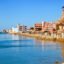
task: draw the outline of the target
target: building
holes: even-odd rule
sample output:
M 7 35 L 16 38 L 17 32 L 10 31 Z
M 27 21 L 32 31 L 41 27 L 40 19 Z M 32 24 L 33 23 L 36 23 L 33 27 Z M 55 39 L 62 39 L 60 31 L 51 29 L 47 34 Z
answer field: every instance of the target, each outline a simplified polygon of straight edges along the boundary
M 27 30 L 27 26 L 23 26 L 25 25 L 21 26 L 19 23 L 17 26 L 18 30 L 22 32 L 26 32 Z
M 22 32 L 26 32 L 27 30 L 27 26 L 24 26 L 23 24 L 22 28 Z
M 51 34 L 55 29 L 56 31 L 56 24 L 55 23 L 43 22 L 42 23 L 42 32 L 49 31 Z
M 15 33 L 19 32 L 18 28 L 16 27 L 12 27 L 12 32 Z
M 7 32 L 12 33 L 22 32 L 26 32 L 27 30 L 27 26 L 22 25 L 24 26 L 22 26 L 18 24 L 16 27 L 12 27 L 12 29 L 11 29 Z
M 42 29 L 42 23 L 36 23 L 34 26 L 35 31 L 41 31 Z

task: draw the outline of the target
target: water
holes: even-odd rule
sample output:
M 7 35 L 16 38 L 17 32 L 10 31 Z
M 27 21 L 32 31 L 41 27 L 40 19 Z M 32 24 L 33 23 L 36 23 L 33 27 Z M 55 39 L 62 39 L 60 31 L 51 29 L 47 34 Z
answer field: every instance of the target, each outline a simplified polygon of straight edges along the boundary
M 0 34 L 0 64 L 55 64 L 56 60 L 57 61 L 61 64 L 61 62 L 64 62 L 64 43 L 55 42 L 51 42 L 47 41 L 49 42 L 42 41 L 35 39 L 24 37 L 16 35 L 2 34 Z

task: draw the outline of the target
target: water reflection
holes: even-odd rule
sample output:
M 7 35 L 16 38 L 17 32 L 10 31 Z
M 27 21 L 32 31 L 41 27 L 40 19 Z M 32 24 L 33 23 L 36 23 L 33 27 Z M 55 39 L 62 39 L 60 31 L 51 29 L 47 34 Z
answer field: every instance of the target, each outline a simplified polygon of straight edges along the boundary
M 11 35 L 13 41 L 14 40 L 21 40 L 23 38 L 21 36 L 17 35 Z
M 60 63 L 64 61 L 64 43 L 46 41 L 38 40 L 30 38 L 19 36 L 21 35 L 9 35 L 7 36 L 5 35 L 2 37 L 4 40 L 4 36 L 7 38 L 8 38 L 8 40 L 6 39 L 4 41 L 0 41 L 0 60 L 1 60 L 0 63 L 4 64 L 3 63 L 3 62 L 1 61 L 3 61 L 7 63 L 5 64 L 7 64 L 8 61 L 12 63 L 18 64 L 18 62 L 21 64 L 53 64 L 57 61 Z M 4 59 L 5 56 L 7 59 Z M 8 64 L 10 64 L 9 62 Z M 4 49 L 1 49 L 2 48 Z
M 20 45 L 24 45 L 24 46 L 30 47 L 32 46 L 37 48 L 40 49 L 41 52 L 43 51 L 43 52 L 45 52 L 46 55 L 48 55 L 49 58 L 55 58 L 56 61 L 58 61 L 61 60 L 64 61 L 64 43 L 54 42 L 51 41 L 50 43 L 49 41 L 41 41 L 41 40 L 36 40 L 36 39 L 32 40 L 32 43 L 31 41 L 30 38 L 22 37 L 17 35 L 12 35 L 12 40 L 23 40 L 23 41 L 28 39 L 28 41 L 22 42 L 21 43 L 19 41 L 16 44 L 20 46 Z M 58 59 L 60 56 L 62 59 Z M 56 53 L 57 55 L 55 55 Z M 31 42 L 31 43 L 30 42 Z M 54 55 L 55 55 L 55 56 Z M 62 56 L 62 57 L 61 56 Z M 58 59 L 58 60 L 57 59 Z
M 42 49 L 40 49 L 42 53 L 42 50 L 45 55 L 44 55 L 46 58 L 47 56 L 46 61 L 47 59 L 48 58 L 50 58 L 51 61 L 49 62 L 51 62 L 53 61 L 51 59 L 54 59 L 54 61 L 58 61 L 59 63 L 64 62 L 64 43 L 55 42 L 51 41 L 52 42 L 48 41 L 35 40 L 36 46 L 39 46 L 40 44 L 40 48 Z
M 62 60 L 64 63 L 64 43 L 62 43 L 58 42 L 58 43 L 60 46 L 61 52 L 62 54 L 61 55 L 63 60 Z

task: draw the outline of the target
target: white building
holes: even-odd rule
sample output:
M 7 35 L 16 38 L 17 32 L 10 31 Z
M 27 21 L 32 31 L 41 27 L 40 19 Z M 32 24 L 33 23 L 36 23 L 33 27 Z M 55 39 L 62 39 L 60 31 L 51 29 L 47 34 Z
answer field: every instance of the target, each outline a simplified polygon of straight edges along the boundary
M 16 27 L 12 27 L 12 32 L 15 33 L 19 32 L 19 29 Z
M 27 31 L 27 27 L 23 25 L 24 26 L 18 25 L 16 26 L 18 27 L 12 27 L 12 31 L 13 33 L 22 32 L 26 32 Z

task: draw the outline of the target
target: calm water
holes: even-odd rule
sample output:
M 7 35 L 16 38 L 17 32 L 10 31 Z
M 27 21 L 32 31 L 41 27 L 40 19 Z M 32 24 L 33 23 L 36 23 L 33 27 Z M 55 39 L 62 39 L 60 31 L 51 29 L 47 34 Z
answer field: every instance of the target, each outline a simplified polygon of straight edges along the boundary
M 0 34 L 0 64 L 55 64 L 56 61 L 60 62 L 58 63 L 64 62 L 64 43 L 52 42 L 46 42 L 34 39 L 23 37 L 16 35 L 2 34 Z

